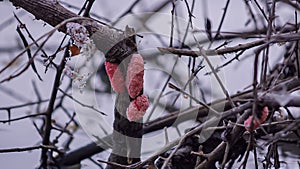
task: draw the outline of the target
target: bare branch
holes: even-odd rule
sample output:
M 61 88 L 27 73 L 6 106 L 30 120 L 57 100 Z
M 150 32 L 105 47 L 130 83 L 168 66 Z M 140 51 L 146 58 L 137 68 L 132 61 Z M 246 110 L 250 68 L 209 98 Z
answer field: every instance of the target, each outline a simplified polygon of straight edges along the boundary
M 19 152 L 30 151 L 38 149 L 49 149 L 59 152 L 56 147 L 47 145 L 41 145 L 37 146 L 28 147 L 20 148 L 16 148 L 4 149 L 0 149 L 0 153 L 4 153 L 15 152 Z
M 97 109 L 93 106 L 91 105 L 87 105 L 79 101 L 72 96 L 68 94 L 61 89 L 59 88 L 58 90 L 62 93 L 68 97 L 72 100 L 74 101 L 83 107 L 86 107 L 91 109 L 103 115 L 108 115 L 103 112 Z

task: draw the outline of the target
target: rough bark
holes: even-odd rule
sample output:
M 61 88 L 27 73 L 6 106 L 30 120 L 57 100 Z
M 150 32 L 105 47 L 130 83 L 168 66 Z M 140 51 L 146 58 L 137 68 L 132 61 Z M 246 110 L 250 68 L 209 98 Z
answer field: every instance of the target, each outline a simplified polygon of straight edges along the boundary
M 23 8 L 34 16 L 37 20 L 42 20 L 52 26 L 55 26 L 63 22 L 64 20 L 76 17 L 80 17 L 80 16 L 68 10 L 61 5 L 57 1 L 51 0 L 10 0 L 14 6 Z M 123 39 L 125 38 L 124 32 L 112 28 L 108 26 L 99 24 L 95 21 L 90 20 L 92 19 L 82 17 L 83 19 L 72 21 L 75 22 L 80 23 L 88 29 L 92 39 L 94 39 L 98 49 L 105 53 Z M 63 24 L 63 26 L 58 29 L 66 34 L 66 28 Z

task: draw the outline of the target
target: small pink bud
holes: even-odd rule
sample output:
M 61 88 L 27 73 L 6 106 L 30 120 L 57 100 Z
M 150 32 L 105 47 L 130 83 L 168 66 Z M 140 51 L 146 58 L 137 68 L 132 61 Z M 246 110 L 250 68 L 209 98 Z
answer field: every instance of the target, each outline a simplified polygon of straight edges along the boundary
M 125 85 L 124 78 L 122 74 L 122 73 L 118 67 L 118 64 L 109 62 L 105 62 L 105 65 L 106 71 L 110 80 L 113 90 L 118 93 L 121 93 L 125 91 Z
M 144 95 L 139 96 L 134 100 L 131 102 L 130 103 L 129 107 L 127 108 L 127 112 L 126 112 L 128 120 L 131 121 L 136 121 L 142 118 L 144 115 L 146 111 L 149 106 L 149 102 L 148 97 L 143 94 Z
M 142 56 L 139 54 L 133 54 L 129 64 L 128 65 L 126 80 L 126 86 L 130 97 L 133 98 L 137 97 L 139 95 L 143 88 L 143 84 L 144 68 L 144 62 Z

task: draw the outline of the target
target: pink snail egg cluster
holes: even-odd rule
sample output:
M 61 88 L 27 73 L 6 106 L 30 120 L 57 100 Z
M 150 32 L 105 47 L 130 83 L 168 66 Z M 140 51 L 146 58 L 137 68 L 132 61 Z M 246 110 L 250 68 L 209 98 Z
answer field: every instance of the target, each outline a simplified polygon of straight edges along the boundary
M 254 120 L 252 115 L 248 117 L 248 119 L 244 121 L 244 125 L 247 131 L 250 131 L 250 128 L 252 120 L 253 118 L 253 130 L 257 129 L 259 126 L 261 124 L 265 122 L 269 114 L 269 111 L 267 106 L 265 106 L 262 111 L 261 113 L 262 113 L 261 117 L 258 119 L 259 118 L 254 118 Z
M 148 97 L 143 94 L 144 95 L 139 96 L 134 100 L 132 101 L 127 109 L 127 110 L 126 114 L 129 121 L 136 121 L 142 118 L 144 115 L 146 111 L 149 106 L 149 104 Z
M 126 80 L 126 86 L 130 97 L 133 98 L 137 97 L 142 90 L 143 89 L 143 85 L 144 67 L 144 61 L 141 55 L 139 54 L 133 54 L 129 64 L 128 66 Z
M 111 83 L 111 85 L 114 91 L 118 93 L 123 93 L 125 90 L 125 84 L 124 79 L 122 73 L 118 67 L 118 64 L 109 62 L 105 62 L 105 68 Z
M 146 111 L 149 106 L 149 102 L 148 97 L 144 95 L 145 94 L 140 95 L 143 89 L 143 85 L 144 81 L 143 79 L 144 73 L 144 61 L 141 55 L 139 54 L 133 54 L 129 63 L 128 66 L 126 74 L 126 78 L 124 81 L 124 76 L 119 68 L 119 64 L 117 63 L 105 62 L 105 68 L 111 83 L 113 90 L 118 93 L 122 93 L 125 92 L 125 86 L 127 90 L 129 95 L 132 100 L 129 105 L 126 112 L 127 117 L 129 121 L 136 121 L 142 118 L 144 115 Z

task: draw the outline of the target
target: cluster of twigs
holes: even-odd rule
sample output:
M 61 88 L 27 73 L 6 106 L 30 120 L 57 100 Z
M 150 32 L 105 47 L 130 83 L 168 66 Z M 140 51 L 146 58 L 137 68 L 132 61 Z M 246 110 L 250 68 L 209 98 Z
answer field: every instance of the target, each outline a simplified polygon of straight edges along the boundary
M 36 96 L 38 100 L 34 102 L 27 102 L 9 89 L 1 88 L 1 90 L 25 102 L 23 104 L 4 107 L 0 107 L 0 111 L 7 112 L 8 120 L 0 120 L 0 123 L 9 123 L 30 118 L 41 138 L 39 145 L 21 148 L 0 149 L 0 153 L 21 152 L 41 149 L 41 161 L 40 168 L 57 168 L 74 165 L 85 159 L 89 159 L 101 168 L 104 163 L 111 168 L 202 168 L 246 168 L 252 150 L 255 168 L 262 166 L 266 168 L 280 168 L 282 164 L 278 150 L 281 143 L 287 143 L 296 147 L 299 143 L 299 133 L 300 121 L 297 117 L 297 112 L 290 109 L 292 107 L 300 107 L 300 97 L 293 94 L 299 91 L 300 82 L 299 33 L 298 13 L 299 7 L 298 1 L 287 0 L 279 1 L 243 1 L 250 15 L 249 21 L 254 25 L 253 30 L 238 33 L 230 32 L 223 32 L 222 28 L 230 9 L 231 0 L 226 1 L 221 19 L 216 31 L 212 31 L 212 21 L 209 17 L 205 18 L 205 30 L 196 30 L 193 25 L 195 5 L 195 1 L 164 1 L 152 11 L 158 12 L 167 6 L 171 5 L 171 28 L 169 46 L 158 47 L 160 54 L 170 53 L 180 58 L 189 57 L 190 80 L 182 88 L 172 83 L 172 76 L 168 77 L 158 97 L 153 102 L 154 109 L 159 104 L 159 100 L 168 88 L 177 94 L 185 96 L 197 104 L 179 111 L 175 104 L 168 105 L 169 114 L 148 121 L 135 132 L 145 134 L 171 127 L 177 128 L 178 125 L 189 120 L 191 116 L 196 117 L 197 125 L 187 130 L 185 134 L 170 142 L 166 133 L 166 145 L 160 150 L 142 161 L 130 161 L 130 157 L 121 157 L 117 156 L 107 161 L 102 159 L 94 160 L 92 156 L 113 147 L 107 146 L 117 142 L 113 134 L 100 138 L 98 143 L 93 142 L 77 149 L 69 151 L 69 146 L 74 138 L 73 135 L 79 126 L 75 118 L 76 113 L 66 107 L 68 99 L 105 116 L 105 114 L 93 106 L 79 101 L 70 94 L 71 83 L 62 88 L 63 76 L 63 71 L 70 56 L 69 47 L 71 42 L 66 42 L 66 36 L 64 37 L 56 51 L 50 55 L 44 50 L 45 45 L 50 37 L 58 30 L 66 33 L 65 24 L 71 21 L 76 21 L 86 26 L 91 35 L 96 34 L 97 38 L 107 40 L 112 43 L 100 49 L 105 53 L 111 49 L 122 54 L 113 36 L 118 40 L 126 38 L 123 31 L 112 27 L 120 20 L 112 21 L 92 13 L 93 0 L 86 0 L 78 15 L 71 12 L 57 2 L 46 0 L 41 1 L 35 0 L 10 0 L 14 6 L 23 8 L 34 15 L 37 19 L 41 19 L 55 28 L 36 40 L 17 15 L 14 16 L 19 24 L 17 31 L 23 43 L 25 49 L 0 70 L 0 74 L 6 71 L 26 52 L 28 59 L 27 63 L 17 72 L 0 79 L 0 83 L 6 83 L 19 77 L 31 67 L 39 80 L 43 80 L 36 67 L 37 56 L 41 53 L 45 62 L 45 73 L 50 69 L 55 69 L 55 75 L 49 99 L 43 99 L 35 83 L 33 85 Z M 251 88 L 232 95 L 228 91 L 217 73 L 229 65 L 237 63 L 243 57 L 253 57 L 253 79 Z M 190 94 L 186 89 L 190 84 L 192 80 L 197 79 L 202 69 L 203 59 L 210 71 L 206 74 L 216 79 L 224 95 L 224 99 L 207 102 Z M 184 3 L 188 16 L 188 21 L 185 34 L 179 45 L 174 42 L 174 37 L 176 18 L 177 3 Z M 268 106 L 270 112 L 266 122 L 254 131 L 253 122 L 248 132 L 242 123 L 250 116 L 259 117 L 263 106 Z M 275 21 L 277 16 L 276 10 L 279 5 L 285 5 L 291 8 L 295 13 L 294 23 L 287 23 L 283 25 L 277 25 Z M 280 63 L 270 68 L 270 52 L 275 44 L 285 48 Z M 206 41 L 200 41 L 194 36 L 195 43 L 190 45 L 193 49 L 186 47 L 186 34 L 190 31 L 208 36 Z M 36 113 L 29 113 L 21 117 L 10 118 L 15 109 L 30 107 L 36 105 Z M 63 125 L 54 122 L 53 115 L 58 112 L 64 112 L 69 120 Z M 209 57 L 232 57 L 220 65 L 213 65 Z M 258 143 L 263 139 L 263 146 L 268 147 L 263 160 L 259 160 L 257 152 L 262 149 Z M 140 2 L 136 0 L 119 18 L 131 13 Z M 68 135 L 68 139 L 63 144 L 60 137 L 64 134 Z M 282 110 L 288 113 L 285 118 L 281 117 Z M 237 45 L 231 45 L 231 41 L 242 42 Z M 127 136 L 137 136 L 131 130 Z M 246 55 L 245 51 L 252 51 L 251 56 Z M 26 35 L 31 39 L 31 44 L 27 42 Z M 37 125 L 36 120 L 41 120 L 43 124 Z M 104 22 L 94 20 L 89 17 L 95 17 Z M 134 127 L 141 124 L 127 123 Z M 219 106 L 224 108 L 223 111 L 215 108 Z M 253 12 L 253 8 L 259 9 L 257 13 Z M 208 48 L 204 48 L 202 44 L 208 44 Z M 53 136 L 54 131 L 58 131 L 57 136 Z M 64 3 L 64 5 L 73 8 L 70 4 Z M 281 97 L 285 97 L 287 101 L 280 100 Z M 37 49 L 32 53 L 33 45 Z M 140 141 L 135 147 L 141 147 Z M 220 46 L 213 48 L 216 44 L 221 44 Z M 69 128 L 74 124 L 73 131 Z M 46 104 L 46 110 L 41 108 Z M 242 39 L 252 40 L 246 42 Z M 21 30 L 25 30 L 25 36 Z M 200 64 L 197 68 L 196 63 Z

